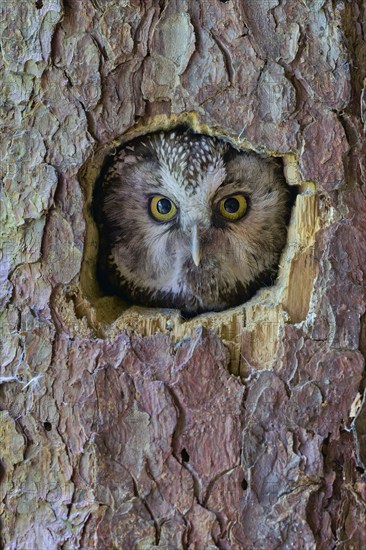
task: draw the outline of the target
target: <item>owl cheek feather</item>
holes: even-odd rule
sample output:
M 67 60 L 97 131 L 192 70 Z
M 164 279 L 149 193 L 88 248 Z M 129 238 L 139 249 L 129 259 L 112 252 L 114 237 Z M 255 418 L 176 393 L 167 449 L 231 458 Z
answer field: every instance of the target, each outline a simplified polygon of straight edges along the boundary
M 145 277 L 164 286 L 167 280 L 170 281 L 175 278 L 175 272 L 179 270 L 181 264 L 179 260 L 181 251 L 176 249 L 173 245 L 170 239 L 163 235 L 163 236 L 156 238 L 153 243 L 151 241 L 145 252 L 140 257 L 140 265 L 142 265 Z M 142 257 L 145 261 L 141 262 Z

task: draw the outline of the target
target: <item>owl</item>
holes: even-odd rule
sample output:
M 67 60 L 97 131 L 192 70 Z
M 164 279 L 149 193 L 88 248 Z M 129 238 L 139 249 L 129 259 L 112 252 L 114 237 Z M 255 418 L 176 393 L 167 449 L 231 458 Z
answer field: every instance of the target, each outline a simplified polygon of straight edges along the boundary
M 102 287 L 109 293 L 118 294 L 132 303 L 148 306 L 180 309 L 184 315 L 190 316 L 207 311 L 217 311 L 240 304 L 249 299 L 259 287 L 272 284 L 277 272 L 280 253 L 285 244 L 289 214 L 289 194 L 279 162 L 248 150 L 239 150 L 222 138 L 199 134 L 188 128 L 178 128 L 172 131 L 149 134 L 129 142 L 107 159 L 95 188 L 94 209 L 100 235 L 100 247 L 98 265 L 98 277 Z

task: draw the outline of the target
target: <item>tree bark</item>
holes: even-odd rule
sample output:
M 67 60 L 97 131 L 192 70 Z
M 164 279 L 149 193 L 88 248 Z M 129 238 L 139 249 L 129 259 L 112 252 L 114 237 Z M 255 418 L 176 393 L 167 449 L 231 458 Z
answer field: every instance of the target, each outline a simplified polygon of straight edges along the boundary
M 0 379 L 0 547 L 7 549 L 207 549 L 240 550 L 366 548 L 365 507 L 366 419 L 364 358 L 366 350 L 365 295 L 366 259 L 366 144 L 363 130 L 366 120 L 366 35 L 365 8 L 363 1 L 332 1 L 147 0 L 39 0 L 30 2 L 3 0 L 0 10 L 2 102 L 1 179 L 2 256 L 0 278 L 2 349 Z M 233 143 L 284 159 L 288 183 L 299 187 L 277 283 L 241 307 L 184 321 L 177 312 L 127 308 L 116 298 L 103 296 L 94 277 L 99 238 L 91 212 L 93 186 L 106 154 L 131 137 L 182 122 L 202 132 L 228 136 Z

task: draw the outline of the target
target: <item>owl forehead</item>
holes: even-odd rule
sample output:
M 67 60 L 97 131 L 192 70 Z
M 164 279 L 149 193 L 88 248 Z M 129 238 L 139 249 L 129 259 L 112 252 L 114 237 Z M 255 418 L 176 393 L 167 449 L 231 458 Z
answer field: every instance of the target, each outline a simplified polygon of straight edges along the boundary
M 180 134 L 174 131 L 167 133 L 162 133 L 150 139 L 149 145 L 154 151 L 159 161 L 164 179 L 169 179 L 174 180 L 187 196 L 195 196 L 200 191 L 210 191 L 211 187 L 216 188 L 221 182 L 223 178 L 224 166 L 223 155 L 227 147 L 225 143 L 209 136 L 199 135 L 199 136 L 189 133 Z

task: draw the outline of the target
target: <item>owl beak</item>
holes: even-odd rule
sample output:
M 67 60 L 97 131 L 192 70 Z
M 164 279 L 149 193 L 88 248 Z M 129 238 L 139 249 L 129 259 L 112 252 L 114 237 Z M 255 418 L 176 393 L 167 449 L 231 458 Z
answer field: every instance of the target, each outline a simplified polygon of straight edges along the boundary
M 191 252 L 194 263 L 197 267 L 199 266 L 200 262 L 200 250 L 199 246 L 198 229 L 197 224 L 194 224 L 192 228 L 192 235 Z

